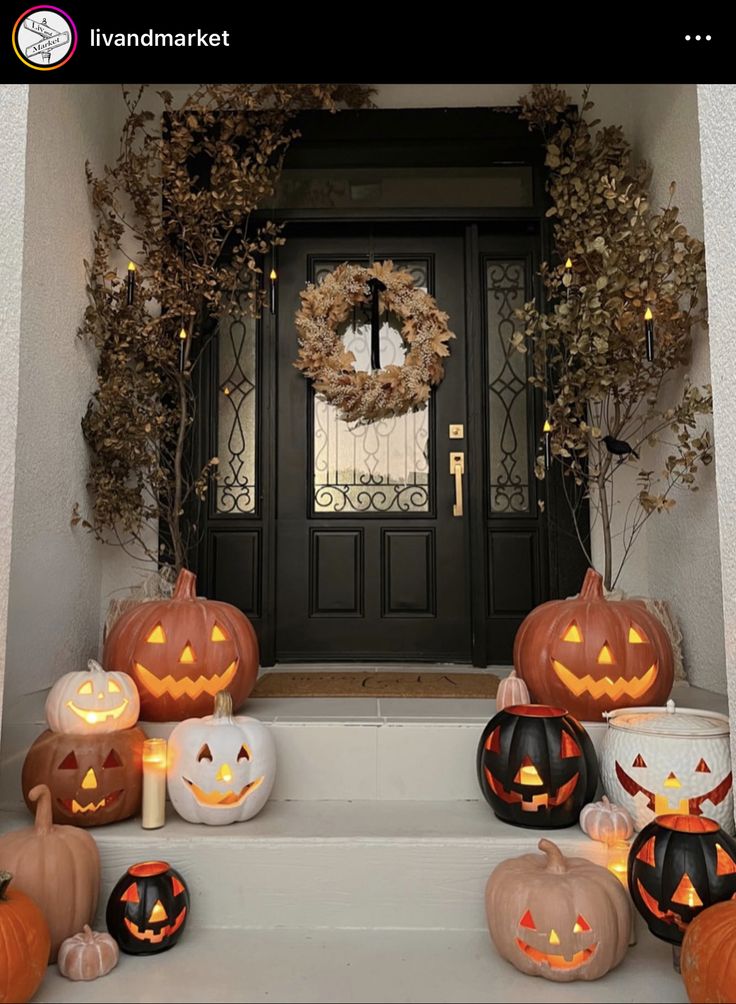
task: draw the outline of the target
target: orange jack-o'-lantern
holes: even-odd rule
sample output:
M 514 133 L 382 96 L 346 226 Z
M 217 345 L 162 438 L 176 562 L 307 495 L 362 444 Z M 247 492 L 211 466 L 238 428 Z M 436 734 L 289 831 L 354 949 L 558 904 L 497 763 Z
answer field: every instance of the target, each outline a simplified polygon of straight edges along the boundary
M 589 568 L 579 596 L 571 599 L 551 601 L 535 608 L 521 624 L 514 643 L 514 663 L 517 673 L 527 683 L 533 700 L 543 703 L 560 704 L 580 720 L 599 720 L 603 712 L 617 708 L 662 704 L 669 695 L 673 681 L 673 657 L 671 643 L 663 625 L 641 601 L 607 600 L 603 595 L 601 575 Z
M 195 596 L 196 576 L 183 569 L 178 578 L 171 600 L 154 600 L 142 603 L 127 612 L 114 625 L 105 642 L 103 661 L 107 669 L 129 673 L 135 680 L 140 696 L 140 718 L 149 721 L 178 721 L 193 717 L 201 717 L 211 712 L 214 696 L 221 691 L 230 692 L 235 709 L 241 705 L 254 686 L 259 662 L 257 637 L 248 618 L 232 605 Z
M 138 727 L 113 733 L 75 736 L 45 731 L 30 747 L 22 768 L 22 789 L 27 806 L 33 813 L 34 807 L 29 795 L 37 784 L 46 784 L 51 791 L 53 822 L 87 827 L 101 825 L 128 818 L 140 810 L 142 790 L 142 750 L 145 737 Z

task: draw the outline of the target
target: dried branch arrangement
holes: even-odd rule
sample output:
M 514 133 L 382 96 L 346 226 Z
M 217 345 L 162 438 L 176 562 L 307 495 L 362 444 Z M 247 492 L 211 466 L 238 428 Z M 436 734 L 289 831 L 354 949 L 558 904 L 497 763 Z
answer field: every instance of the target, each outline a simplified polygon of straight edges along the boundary
M 193 468 L 189 446 L 195 410 L 193 377 L 208 340 L 216 334 L 219 319 L 259 315 L 263 303 L 262 260 L 274 246 L 283 243 L 280 224 L 254 220 L 254 212 L 274 193 L 287 149 L 298 135 L 293 118 L 302 110 L 366 106 L 371 92 L 360 86 L 328 84 L 269 84 L 261 85 L 202 85 L 177 106 L 171 93 L 142 87 L 134 93 L 122 91 L 127 108 L 118 159 L 98 177 L 86 168 L 97 218 L 93 257 L 87 266 L 89 302 L 80 334 L 91 341 L 99 352 L 98 383 L 81 425 L 91 451 L 90 488 L 94 507 L 88 519 L 75 510 L 74 519 L 103 539 L 159 561 L 159 547 L 151 547 L 150 527 L 159 527 L 162 548 L 177 570 L 184 566 L 197 535 L 197 513 L 217 468 L 216 456 Z
M 593 106 L 585 92 L 579 111 L 567 94 L 553 86 L 537 84 L 521 101 L 521 116 L 544 137 L 556 264 L 544 263 L 541 270 L 546 306 L 531 301 L 517 314 L 523 326 L 513 336 L 517 350 L 532 353 L 531 380 L 545 395 L 552 462 L 561 464 L 580 543 L 590 560 L 590 544 L 582 529 L 580 499 L 588 499 L 602 533 L 605 554 L 604 583 L 612 589 L 646 522 L 653 514 L 673 508 L 678 487 L 696 491 L 699 467 L 712 461 L 712 438 L 699 419 L 712 411 L 711 386 L 695 387 L 682 370 L 689 364 L 693 332 L 705 321 L 702 303 L 705 274 L 704 247 L 679 221 L 672 183 L 668 205 L 655 212 L 649 202 L 650 169 L 635 161 L 621 127 L 603 127 L 586 116 Z M 634 496 L 626 502 L 620 473 L 635 460 L 641 460 Z M 616 505 L 625 506 L 616 530 L 613 517 Z M 666 450 L 665 465 L 646 457 L 659 454 Z M 546 474 L 541 457 L 535 470 L 539 478 Z M 653 352 L 646 358 L 647 324 Z M 613 542 L 619 537 L 615 559 Z

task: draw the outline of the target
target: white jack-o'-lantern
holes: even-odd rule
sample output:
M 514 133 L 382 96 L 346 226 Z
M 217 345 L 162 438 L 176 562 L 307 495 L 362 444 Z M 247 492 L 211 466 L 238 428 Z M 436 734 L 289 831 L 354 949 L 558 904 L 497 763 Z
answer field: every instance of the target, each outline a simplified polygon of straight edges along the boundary
M 75 735 L 97 735 L 126 730 L 138 722 L 140 703 L 138 691 L 132 677 L 119 671 L 107 673 L 97 661 L 89 659 L 87 671 L 76 671 L 65 674 L 52 687 L 47 697 L 45 711 L 49 727 L 53 732 Z
M 178 814 L 188 822 L 221 825 L 250 819 L 262 809 L 268 799 L 275 780 L 276 760 L 275 744 L 269 727 L 254 718 L 244 716 L 232 717 L 232 699 L 226 691 L 215 696 L 215 710 L 212 716 L 188 719 L 175 727 L 169 739 L 167 776 L 169 796 Z
M 608 715 L 608 727 L 600 755 L 601 778 L 608 798 L 627 808 L 638 831 L 658 816 L 672 813 L 710 817 L 729 833 L 734 834 L 733 799 L 728 717 L 718 713 L 691 709 L 676 709 L 673 701 L 668 701 L 666 708 L 621 709 Z

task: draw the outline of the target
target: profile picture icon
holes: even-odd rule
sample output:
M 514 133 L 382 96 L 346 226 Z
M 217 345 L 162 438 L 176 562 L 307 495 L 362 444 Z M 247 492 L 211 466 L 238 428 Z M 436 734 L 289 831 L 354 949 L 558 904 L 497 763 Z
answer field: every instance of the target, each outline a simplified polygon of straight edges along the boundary
M 13 28 L 13 48 L 19 59 L 29 68 L 44 71 L 57 69 L 67 63 L 76 50 L 78 37 L 76 26 L 71 17 L 60 8 L 47 5 L 40 5 L 27 9 L 17 20 Z

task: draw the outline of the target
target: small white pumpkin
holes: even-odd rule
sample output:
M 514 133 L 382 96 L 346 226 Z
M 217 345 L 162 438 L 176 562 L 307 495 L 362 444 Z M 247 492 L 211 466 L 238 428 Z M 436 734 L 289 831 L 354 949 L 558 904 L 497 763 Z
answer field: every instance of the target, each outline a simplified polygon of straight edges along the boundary
M 226 690 L 216 694 L 213 716 L 185 720 L 175 727 L 169 738 L 167 776 L 169 796 L 174 807 L 181 817 L 190 822 L 212 825 L 223 825 L 250 819 L 262 809 L 269 797 L 275 780 L 276 762 L 275 744 L 270 728 L 254 718 L 245 716 L 232 717 L 232 697 Z
M 90 981 L 106 975 L 114 969 L 119 959 L 119 948 L 113 937 L 107 933 L 92 931 L 89 925 L 84 925 L 83 931 L 63 941 L 58 954 L 58 967 L 61 974 L 72 981 Z
M 632 817 L 625 808 L 609 801 L 604 794 L 601 801 L 593 802 L 584 806 L 580 813 L 579 822 L 581 828 L 591 839 L 606 843 L 610 843 L 620 840 L 627 840 L 632 836 L 634 828 Z
M 497 692 L 496 699 L 496 706 L 498 712 L 507 707 L 515 705 L 521 705 L 530 703 L 530 694 L 526 684 L 516 673 L 515 668 L 509 675 L 500 681 Z
M 134 726 L 138 721 L 140 706 L 139 694 L 134 681 L 129 675 L 119 672 L 106 672 L 97 661 L 89 659 L 87 671 L 76 671 L 65 674 L 52 687 L 47 697 L 45 709 L 48 725 L 53 732 L 75 735 L 98 735 L 125 730 Z

